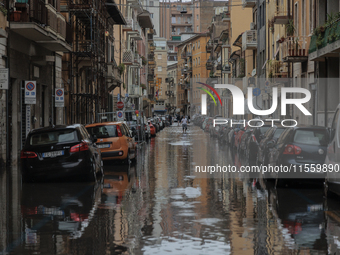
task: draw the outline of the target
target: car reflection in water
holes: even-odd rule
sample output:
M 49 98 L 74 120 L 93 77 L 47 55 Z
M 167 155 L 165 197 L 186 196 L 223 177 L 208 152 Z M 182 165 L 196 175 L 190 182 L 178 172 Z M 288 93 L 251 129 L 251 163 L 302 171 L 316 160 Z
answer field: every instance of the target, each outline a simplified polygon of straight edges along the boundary
M 112 166 L 104 166 L 105 175 L 104 178 L 104 183 L 103 188 L 100 209 L 113 209 L 121 205 L 125 192 L 128 188 L 130 180 L 130 175 L 135 166 L 130 164 L 131 165 L 121 165 L 115 166 L 113 171 Z
M 32 246 L 43 250 L 46 248 L 46 254 L 55 247 L 57 240 L 55 237 L 56 235 L 67 236 L 68 239 L 75 239 L 80 238 L 91 221 L 100 202 L 101 184 L 97 183 L 92 184 L 72 183 L 50 183 L 46 184 L 24 184 L 22 189 L 21 212 L 23 221 L 25 241 L 25 249 L 31 249 Z
M 294 188 L 290 189 L 282 188 L 275 189 L 270 187 L 268 196 L 269 202 L 272 206 L 272 210 L 274 217 L 281 222 L 282 229 L 281 230 L 286 243 L 290 245 L 289 249 L 294 249 L 314 251 L 323 251 L 327 250 L 327 240 L 325 234 L 324 224 L 323 193 L 320 188 L 310 187 L 306 186 L 306 188 Z

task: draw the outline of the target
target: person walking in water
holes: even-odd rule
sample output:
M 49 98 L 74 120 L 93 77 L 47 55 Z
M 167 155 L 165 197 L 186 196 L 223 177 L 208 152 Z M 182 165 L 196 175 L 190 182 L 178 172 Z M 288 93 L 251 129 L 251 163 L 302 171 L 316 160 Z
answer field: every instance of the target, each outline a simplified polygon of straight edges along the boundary
M 186 117 L 184 116 L 181 121 L 182 125 L 183 133 L 186 133 L 187 129 L 187 121 L 188 121 Z

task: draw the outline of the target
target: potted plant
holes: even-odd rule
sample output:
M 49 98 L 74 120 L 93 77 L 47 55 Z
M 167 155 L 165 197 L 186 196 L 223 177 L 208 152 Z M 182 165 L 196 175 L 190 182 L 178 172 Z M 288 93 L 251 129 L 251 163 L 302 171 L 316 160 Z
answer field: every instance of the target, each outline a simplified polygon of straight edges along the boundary
M 119 74 L 122 75 L 124 73 L 125 69 L 125 65 L 122 63 L 120 63 L 118 67 Z
M 296 30 L 295 31 L 294 21 L 291 19 L 290 18 L 288 24 L 286 24 L 286 31 L 288 36 L 293 36 Z
M 147 63 L 147 61 L 145 57 L 144 56 L 140 57 L 142 58 L 142 64 L 144 67 Z

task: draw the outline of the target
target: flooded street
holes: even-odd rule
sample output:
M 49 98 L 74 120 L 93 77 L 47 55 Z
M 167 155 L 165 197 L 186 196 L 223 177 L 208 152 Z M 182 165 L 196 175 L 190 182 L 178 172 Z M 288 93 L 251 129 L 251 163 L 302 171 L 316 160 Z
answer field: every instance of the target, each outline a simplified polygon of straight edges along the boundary
M 51 183 L 21 184 L 17 168 L 0 174 L 0 254 L 195 254 L 340 254 L 340 205 L 338 198 L 325 200 L 322 187 L 312 183 L 277 189 L 260 179 L 250 179 L 245 176 L 230 177 L 227 173 L 221 174 L 195 173 L 195 166 L 220 165 L 236 165 L 247 164 L 230 150 L 227 146 L 220 144 L 199 128 L 191 125 L 187 134 L 182 134 L 182 129 L 176 124 L 160 132 L 139 150 L 137 162 L 129 167 L 111 162 L 105 164 L 103 181 L 96 183 Z

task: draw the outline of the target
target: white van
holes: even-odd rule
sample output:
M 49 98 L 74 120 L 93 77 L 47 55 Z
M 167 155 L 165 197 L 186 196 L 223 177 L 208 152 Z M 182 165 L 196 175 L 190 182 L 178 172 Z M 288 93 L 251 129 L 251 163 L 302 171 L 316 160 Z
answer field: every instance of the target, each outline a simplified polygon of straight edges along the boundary
M 325 183 L 325 195 L 328 196 L 334 193 L 340 196 L 340 104 L 339 104 L 334 115 L 330 129 L 330 142 L 327 151 L 325 162 L 325 166 L 327 167 L 327 171 Z

